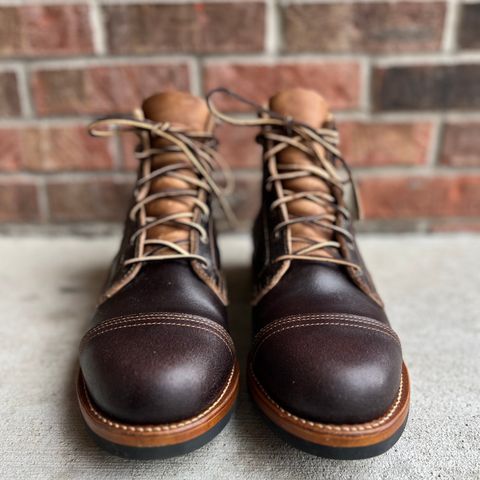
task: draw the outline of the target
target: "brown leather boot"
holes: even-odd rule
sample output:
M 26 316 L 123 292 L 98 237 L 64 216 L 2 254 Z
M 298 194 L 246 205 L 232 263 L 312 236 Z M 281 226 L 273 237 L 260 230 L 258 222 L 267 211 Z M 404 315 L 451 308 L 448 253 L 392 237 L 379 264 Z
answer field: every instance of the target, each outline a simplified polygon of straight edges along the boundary
M 279 433 L 298 448 L 324 457 L 351 459 L 374 456 L 386 451 L 399 439 L 406 422 L 409 405 L 409 380 L 397 334 L 390 327 L 383 305 L 364 264 L 355 241 L 352 223 L 358 211 L 358 200 L 355 208 L 347 208 L 346 187 L 354 187 L 350 172 L 337 147 L 338 135 L 326 102 L 317 92 L 300 89 L 285 90 L 271 98 L 268 109 L 255 106 L 259 116 L 256 120 L 234 120 L 218 112 L 212 101 L 214 93 L 227 93 L 249 104 L 253 104 L 221 88 L 210 95 L 209 102 L 216 115 L 230 123 L 261 126 L 260 140 L 263 145 L 264 172 L 262 206 L 254 227 L 254 268 L 255 288 L 253 316 L 255 336 L 249 359 L 248 383 L 254 401 Z
M 200 447 L 219 433 L 229 419 L 238 390 L 239 372 L 232 340 L 227 329 L 225 284 L 220 269 L 214 226 L 211 216 L 211 200 L 215 195 L 228 213 L 222 190 L 211 176 L 219 171 L 214 152 L 213 122 L 205 102 L 186 93 L 172 92 L 155 95 L 147 99 L 135 118 L 104 119 L 91 125 L 93 135 L 107 136 L 112 134 L 112 126 L 137 133 L 141 139 L 136 154 L 141 163 L 120 249 L 114 261 L 91 327 L 82 340 L 80 348 L 80 370 L 78 378 L 78 400 L 84 420 L 98 442 L 112 453 L 135 458 L 159 458 L 182 454 Z

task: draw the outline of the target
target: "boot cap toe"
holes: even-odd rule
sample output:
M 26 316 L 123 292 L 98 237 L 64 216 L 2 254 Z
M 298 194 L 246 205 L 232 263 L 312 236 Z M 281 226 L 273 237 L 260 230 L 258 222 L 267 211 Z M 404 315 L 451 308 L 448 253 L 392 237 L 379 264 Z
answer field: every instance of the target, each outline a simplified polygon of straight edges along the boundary
M 262 329 L 257 336 L 251 359 L 251 366 L 256 379 L 273 400 L 290 413 L 312 421 L 338 424 L 368 422 L 383 415 L 394 402 L 399 390 L 402 366 L 402 352 L 398 338 L 388 325 L 364 317 L 336 314 L 320 314 L 289 317 L 272 322 Z
M 192 315 L 168 313 L 156 313 L 129 316 L 104 322 L 90 330 L 82 340 L 80 358 L 81 371 L 89 394 L 95 406 L 109 418 L 129 424 L 166 424 L 191 418 L 208 408 L 222 392 L 234 368 L 234 348 L 231 338 L 223 327 L 210 320 Z

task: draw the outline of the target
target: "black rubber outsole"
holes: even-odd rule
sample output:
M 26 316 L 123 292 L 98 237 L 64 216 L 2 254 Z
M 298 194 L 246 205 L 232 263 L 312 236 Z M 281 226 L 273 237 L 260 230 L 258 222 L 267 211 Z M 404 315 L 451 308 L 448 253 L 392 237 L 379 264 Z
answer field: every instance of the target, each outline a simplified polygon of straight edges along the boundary
M 99 436 L 95 433 L 86 425 L 88 431 L 95 441 L 101 448 L 114 455 L 125 458 L 139 460 L 150 460 L 165 459 L 187 454 L 195 450 L 200 448 L 209 442 L 222 431 L 230 419 L 235 408 L 235 403 L 228 413 L 213 427 L 201 435 L 195 438 L 183 443 L 168 446 L 156 447 L 139 447 L 127 446 L 113 443 Z
M 400 428 L 389 438 L 381 442 L 372 445 L 360 447 L 333 447 L 321 445 L 308 441 L 293 435 L 278 426 L 259 409 L 257 408 L 265 419 L 272 430 L 288 444 L 300 450 L 313 455 L 329 459 L 344 460 L 357 460 L 366 459 L 380 455 L 389 450 L 400 438 L 405 428 L 408 419 L 408 415 Z

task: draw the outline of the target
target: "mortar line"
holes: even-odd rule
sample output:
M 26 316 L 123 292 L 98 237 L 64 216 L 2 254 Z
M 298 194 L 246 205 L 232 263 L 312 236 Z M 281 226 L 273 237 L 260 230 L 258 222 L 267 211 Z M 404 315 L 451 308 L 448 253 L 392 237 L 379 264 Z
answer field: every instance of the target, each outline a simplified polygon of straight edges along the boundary
M 190 90 L 191 93 L 197 96 L 203 96 L 203 88 L 202 69 L 201 65 L 202 63 L 201 56 L 194 56 L 190 59 L 188 67 Z
M 436 165 L 435 170 L 428 164 L 423 165 L 396 165 L 376 166 L 372 167 L 366 166 L 356 167 L 353 169 L 356 176 L 363 178 L 374 177 L 384 177 L 388 178 L 392 177 L 415 176 L 429 178 L 435 177 L 452 178 L 471 175 L 480 176 L 480 167 L 453 167 L 445 165 Z
M 81 0 L 0 0 L 0 6 L 14 6 L 12 7 L 24 6 L 27 4 L 42 5 L 40 6 L 49 5 L 75 5 L 81 3 Z M 196 3 L 196 0 L 141 0 L 141 4 L 167 4 L 171 5 L 182 4 L 192 4 Z M 94 0 L 100 5 L 134 5 L 140 3 L 139 0 Z M 203 3 L 215 4 L 216 3 L 225 3 L 225 0 L 203 0 Z M 230 0 L 230 3 L 242 3 L 246 0 Z M 253 4 L 256 0 L 247 0 Z
M 343 110 L 334 110 L 335 119 L 339 121 L 371 121 L 377 123 L 387 124 L 396 122 L 401 123 L 433 122 L 441 115 L 444 121 L 457 123 L 470 122 L 480 122 L 480 111 L 474 111 L 470 112 L 458 110 L 454 110 L 447 112 L 441 112 L 432 110 L 428 111 L 415 111 L 377 112 L 373 115 L 369 115 L 363 111 Z M 97 117 L 93 114 L 91 115 L 75 115 L 36 117 L 29 118 L 23 117 L 0 117 L 0 128 L 18 128 L 48 126 L 85 126 Z M 248 114 L 237 112 L 228 112 L 238 118 L 247 118 Z
M 91 66 L 111 66 L 128 64 L 149 64 L 158 63 L 173 64 L 187 61 L 192 57 L 192 53 L 156 53 L 136 55 L 132 54 L 115 55 L 100 57 L 94 54 L 74 56 L 34 57 L 23 56 L 4 58 L 0 58 L 0 70 L 5 70 L 20 62 L 28 64 L 37 69 L 70 68 L 87 68 Z M 202 57 L 207 64 L 238 63 L 247 64 L 296 64 L 320 62 L 324 63 L 361 62 L 365 57 L 365 53 L 315 53 L 311 52 L 301 53 L 285 53 L 280 56 L 272 55 L 265 51 L 257 53 L 247 53 L 219 54 L 211 53 Z M 369 53 L 368 57 L 374 65 L 385 66 L 397 65 L 401 66 L 426 64 L 431 65 L 441 65 L 469 63 L 480 63 L 480 51 L 469 51 L 449 52 L 439 51 L 430 53 L 398 53 L 391 55 L 381 54 L 377 55 Z
M 387 165 L 385 166 L 370 166 L 356 167 L 353 169 L 356 177 L 361 179 L 365 178 L 378 177 L 388 178 L 397 177 L 410 177 L 415 176 L 429 178 L 435 177 L 450 178 L 455 178 L 463 176 L 480 176 L 480 167 L 455 167 L 439 165 L 433 170 L 430 165 Z M 95 180 L 109 180 L 115 182 L 126 183 L 133 182 L 136 176 L 134 171 L 127 170 L 123 171 L 110 170 L 92 171 L 42 171 L 0 172 L 0 181 L 23 180 L 27 180 L 51 182 L 73 183 Z M 260 172 L 254 168 L 242 168 L 244 169 L 233 168 L 234 176 L 238 179 L 256 179 L 260 178 Z
M 85 171 L 72 170 L 58 171 L 37 171 L 31 170 L 33 171 L 22 171 L 0 172 L 0 180 L 11 180 L 26 179 L 39 181 L 52 182 L 74 183 L 95 179 L 106 179 L 114 181 L 124 182 L 133 180 L 135 177 L 135 172 L 126 170 L 124 171 L 109 170 Z
M 285 6 L 289 5 L 302 4 L 329 4 L 342 3 L 346 4 L 355 3 L 378 3 L 380 4 L 385 3 L 386 0 L 278 0 L 280 5 Z M 428 3 L 433 0 L 412 0 L 416 3 Z M 477 0 L 464 0 L 467 1 L 479 1 Z M 108 0 L 113 1 L 115 0 Z
M 459 24 L 460 10 L 460 2 L 457 0 L 448 0 L 446 4 L 446 13 L 443 34 L 443 51 L 447 53 L 451 53 L 456 52 L 457 48 L 457 36 Z
M 106 37 L 104 27 L 104 22 L 102 9 L 98 1 L 99 0 L 89 0 L 89 8 L 90 24 L 91 28 L 95 54 L 99 56 L 103 56 L 107 54 L 107 48 Z
M 184 5 L 188 5 L 196 3 L 196 0 L 141 0 L 141 4 L 149 4 Z M 112 4 L 117 5 L 125 5 L 138 4 L 140 0 L 97 0 L 100 4 L 104 5 L 108 5 Z M 202 3 L 213 4 L 218 4 L 225 3 L 225 0 L 203 0 Z M 227 3 L 255 3 L 255 0 L 231 0 Z
M 442 142 L 443 124 L 441 116 L 434 121 L 432 131 L 432 135 L 429 148 L 429 152 L 427 158 L 427 163 L 431 168 L 438 167 L 439 158 Z M 437 169 L 435 168 L 435 172 Z
M 29 86 L 29 75 L 28 66 L 20 64 L 15 70 L 16 71 L 17 83 L 18 90 L 21 109 L 22 115 L 27 118 L 31 119 L 35 116 L 31 94 Z
M 139 65 L 143 64 L 152 65 L 157 64 L 174 65 L 186 62 L 192 57 L 188 54 L 162 55 L 164 54 L 146 55 L 133 55 L 114 55 L 102 57 L 94 55 L 86 56 L 64 57 L 46 57 L 24 58 L 9 59 L 5 61 L 0 60 L 0 70 L 4 70 L 9 68 L 10 64 L 16 64 L 21 63 L 29 66 L 34 69 L 66 69 L 64 70 L 102 66 L 110 67 L 127 65 Z
M 1 0 L 1 6 L 24 6 L 28 3 L 38 5 L 73 5 L 77 4 L 82 0 Z M 344 3 L 385 3 L 385 0 L 276 0 L 280 6 L 284 6 L 292 4 L 321 4 Z M 141 4 L 148 4 L 187 5 L 195 3 L 197 0 L 141 0 Z M 139 0 L 96 0 L 101 5 L 134 5 L 139 3 Z M 227 3 L 254 3 L 262 0 L 231 0 Z M 213 4 L 225 3 L 225 0 L 203 0 L 202 3 Z M 413 0 L 419 3 L 428 3 L 433 0 Z M 475 3 L 479 0 L 463 0 L 464 3 Z
M 206 59 L 209 64 L 236 63 L 249 64 L 253 64 L 262 62 L 266 64 L 272 63 L 277 60 L 279 64 L 296 64 L 322 62 L 358 62 L 365 58 L 366 54 L 363 52 L 356 53 L 348 52 L 329 53 L 309 52 L 301 53 L 284 53 L 280 56 L 276 57 L 263 53 L 246 53 L 244 54 L 236 53 L 228 55 L 222 54 L 209 54 Z M 422 52 L 416 53 L 375 54 L 369 52 L 368 57 L 373 63 L 381 65 L 394 65 L 398 63 L 400 65 L 414 65 L 426 63 L 429 64 L 457 64 L 480 61 L 480 52 L 476 51 L 445 52 L 440 51 L 428 53 Z
M 360 107 L 368 118 L 371 118 L 372 114 L 371 91 L 372 73 L 371 62 L 369 58 L 365 57 L 360 67 Z
M 282 44 L 283 38 L 281 30 L 281 17 L 278 5 L 276 0 L 266 0 L 265 5 L 265 41 L 264 39 L 265 55 L 276 58 L 282 50 L 283 46 Z
M 480 111 L 474 111 L 470 112 L 458 110 L 454 110 L 446 112 L 431 110 L 420 111 L 410 110 L 404 111 L 376 112 L 370 117 L 362 112 L 356 112 L 336 111 L 335 114 L 336 119 L 341 120 L 371 120 L 380 123 L 386 123 L 401 122 L 410 123 L 426 121 L 434 121 L 441 115 L 443 119 L 450 121 L 462 122 L 463 121 L 480 121 Z
M 46 224 L 50 222 L 50 204 L 48 196 L 46 181 L 45 177 L 42 175 L 36 177 L 37 193 L 37 201 L 39 209 L 40 222 Z

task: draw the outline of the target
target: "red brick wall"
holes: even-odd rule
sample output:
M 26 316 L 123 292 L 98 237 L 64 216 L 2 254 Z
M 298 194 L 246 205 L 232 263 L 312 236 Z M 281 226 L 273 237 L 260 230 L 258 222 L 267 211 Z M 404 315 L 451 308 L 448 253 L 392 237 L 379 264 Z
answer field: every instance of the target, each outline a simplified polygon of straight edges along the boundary
M 315 88 L 326 96 L 337 113 L 345 156 L 355 168 L 367 217 L 364 228 L 386 230 L 480 230 L 480 1 L 311 1 L 287 1 L 187 2 L 140 0 L 33 0 L 24 2 L 4 0 L 0 6 L 0 223 L 75 224 L 122 219 L 135 165 L 130 153 L 131 141 L 90 139 L 83 127 L 96 115 L 131 110 L 145 96 L 166 88 L 190 89 L 198 95 L 217 85 L 225 85 L 260 102 L 280 88 L 297 85 Z M 253 131 L 221 126 L 222 152 L 235 170 L 238 181 L 233 203 L 245 227 L 254 215 L 257 203 L 260 161 Z

